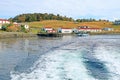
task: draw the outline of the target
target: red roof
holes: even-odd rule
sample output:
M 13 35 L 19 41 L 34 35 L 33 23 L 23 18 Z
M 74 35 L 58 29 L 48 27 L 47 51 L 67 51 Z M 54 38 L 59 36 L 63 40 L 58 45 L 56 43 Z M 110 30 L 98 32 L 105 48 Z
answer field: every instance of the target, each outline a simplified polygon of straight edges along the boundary
M 0 21 L 9 21 L 5 19 L 4 19 L 0 19 Z

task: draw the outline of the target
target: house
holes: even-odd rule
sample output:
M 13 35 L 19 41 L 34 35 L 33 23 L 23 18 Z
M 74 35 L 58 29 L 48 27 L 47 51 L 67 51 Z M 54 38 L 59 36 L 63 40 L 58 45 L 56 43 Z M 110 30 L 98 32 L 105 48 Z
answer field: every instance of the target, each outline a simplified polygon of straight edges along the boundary
M 103 28 L 103 31 L 114 31 L 114 29 L 112 28 L 105 27 L 107 28 Z
M 9 21 L 5 19 L 0 19 L 0 24 L 10 24 L 10 21 Z
M 70 28 L 59 28 L 58 31 L 60 33 L 72 33 L 74 31 Z
M 47 31 L 50 30 L 50 31 L 55 29 L 51 28 L 53 27 L 46 27 L 42 28 L 43 31 Z
M 103 31 L 99 28 L 78 28 L 78 32 L 100 32 Z
M 54 28 L 50 27 L 45 27 L 41 29 L 43 30 L 42 31 L 49 33 L 57 33 L 56 29 L 55 31 Z

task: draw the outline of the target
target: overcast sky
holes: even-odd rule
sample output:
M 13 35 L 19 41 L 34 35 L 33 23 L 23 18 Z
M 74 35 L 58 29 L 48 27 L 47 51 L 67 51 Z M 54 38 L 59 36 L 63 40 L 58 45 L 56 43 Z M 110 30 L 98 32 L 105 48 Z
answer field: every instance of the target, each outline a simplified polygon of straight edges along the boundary
M 88 18 L 103 19 L 107 19 L 111 20 L 120 19 L 120 0 L 1 0 L 0 3 L 0 18 L 8 18 L 13 17 L 19 14 L 28 13 L 48 13 L 59 14 L 65 16 L 71 17 L 75 19 L 80 18 Z

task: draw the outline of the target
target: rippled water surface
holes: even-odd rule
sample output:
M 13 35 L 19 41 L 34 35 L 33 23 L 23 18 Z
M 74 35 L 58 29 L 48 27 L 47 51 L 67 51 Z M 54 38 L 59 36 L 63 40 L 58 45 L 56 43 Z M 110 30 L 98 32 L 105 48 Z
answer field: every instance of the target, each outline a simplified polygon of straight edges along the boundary
M 23 38 L 25 39 L 20 38 L 16 39 L 0 39 L 0 80 L 120 80 L 120 35 L 99 35 L 97 36 L 78 37 L 74 36 L 66 36 L 58 38 Z

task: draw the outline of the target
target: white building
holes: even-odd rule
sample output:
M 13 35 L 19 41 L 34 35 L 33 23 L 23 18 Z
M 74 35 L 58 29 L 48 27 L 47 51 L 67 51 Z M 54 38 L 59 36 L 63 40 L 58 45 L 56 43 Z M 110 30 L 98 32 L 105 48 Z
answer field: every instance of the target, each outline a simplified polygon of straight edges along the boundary
M 0 24 L 10 24 L 10 21 L 9 21 L 5 19 L 0 19 Z
M 57 32 L 64 33 L 72 33 L 74 31 L 70 28 L 61 28 L 57 30 L 59 31 Z
M 78 31 L 79 32 L 83 31 L 84 32 L 99 32 L 103 31 L 99 28 L 79 28 Z

